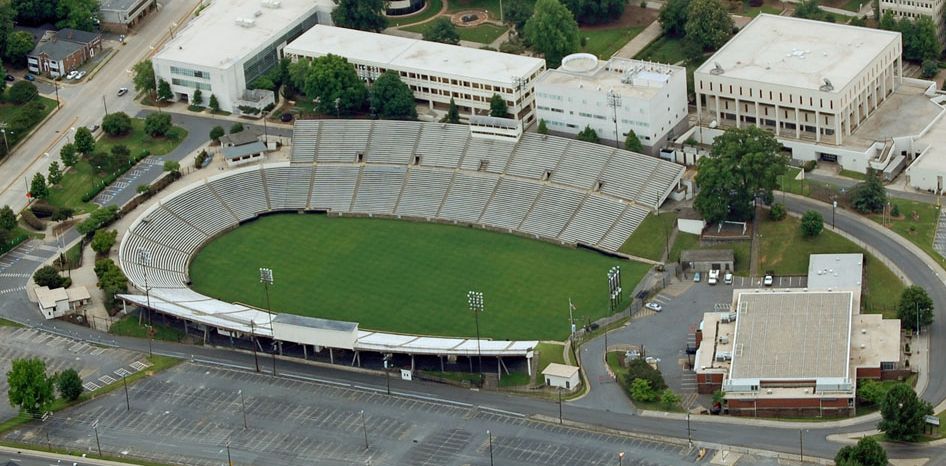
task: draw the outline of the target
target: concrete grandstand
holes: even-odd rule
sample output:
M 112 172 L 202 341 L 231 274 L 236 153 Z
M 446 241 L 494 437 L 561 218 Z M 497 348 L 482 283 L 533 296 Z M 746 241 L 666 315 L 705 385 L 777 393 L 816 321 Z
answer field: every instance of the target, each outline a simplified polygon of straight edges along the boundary
M 213 299 L 189 289 L 188 263 L 204 243 L 260 215 L 280 211 L 325 211 L 329 213 L 395 217 L 475 225 L 569 245 L 580 244 L 614 254 L 649 212 L 658 208 L 679 183 L 684 167 L 650 157 L 600 145 L 529 133 L 512 142 L 474 138 L 466 125 L 387 121 L 299 121 L 295 124 L 291 161 L 242 168 L 211 177 L 177 191 L 145 211 L 123 235 L 119 255 L 122 269 L 137 289 L 148 290 L 148 295 L 121 295 L 123 299 L 232 336 L 251 335 L 316 347 L 412 355 L 471 356 L 478 352 L 476 339 L 409 336 L 357 329 L 357 324 L 298 317 L 288 321 L 280 332 L 279 317 L 252 307 Z M 481 341 L 482 355 L 531 358 L 536 341 Z

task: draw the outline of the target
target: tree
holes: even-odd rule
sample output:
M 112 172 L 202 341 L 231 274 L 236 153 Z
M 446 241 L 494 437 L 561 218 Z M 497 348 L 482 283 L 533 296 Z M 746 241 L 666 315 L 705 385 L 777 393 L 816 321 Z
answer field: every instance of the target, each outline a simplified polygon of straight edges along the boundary
M 579 33 L 578 26 L 571 12 L 557 0 L 537 0 L 533 15 L 526 23 L 524 30 L 525 36 L 535 49 L 542 53 L 546 60 L 548 68 L 558 68 L 563 57 L 577 50 L 579 46 Z
M 916 331 L 918 323 L 920 327 L 932 325 L 934 317 L 934 304 L 926 290 L 916 285 L 911 285 L 903 290 L 897 308 L 897 316 L 900 320 L 903 327 Z
M 881 445 L 873 437 L 863 437 L 853 446 L 846 446 L 840 449 L 836 455 L 834 463 L 838 466 L 886 466 L 888 462 L 887 454 Z
M 57 390 L 62 398 L 69 401 L 75 401 L 80 397 L 84 389 L 82 381 L 78 373 L 74 369 L 70 368 L 58 374 L 55 378 Z
M 814 237 L 820 234 L 823 229 L 823 219 L 821 214 L 816 211 L 810 210 L 804 213 L 801 219 L 800 229 L 805 237 Z
M 9 205 L 4 205 L 0 210 L 0 229 L 9 231 L 14 229 L 17 224 L 16 216 L 12 209 L 11 209 Z
M 14 21 L 16 14 L 16 12 L 10 2 L 0 2 L 0 56 L 5 56 L 7 39 L 14 30 Z M 51 1 L 49 0 L 41 0 L 44 1 Z
M 792 16 L 799 18 L 817 20 L 822 20 L 825 16 L 825 12 L 819 8 L 819 0 L 803 0 L 795 6 L 795 10 Z
M 336 5 L 331 14 L 334 26 L 373 32 L 380 32 L 387 26 L 387 22 L 383 14 L 384 8 L 384 0 L 335 0 Z
M 211 94 L 210 98 L 209 99 L 208 106 L 211 110 L 213 112 L 219 112 L 220 110 L 219 102 L 214 94 Z
M 778 178 L 786 169 L 786 158 L 779 153 L 781 145 L 770 132 L 754 126 L 749 126 L 744 128 L 730 129 L 715 139 L 711 149 L 712 156 L 700 158 L 699 169 L 696 179 L 699 189 L 694 205 L 707 222 L 713 223 L 729 218 L 740 221 L 748 220 L 752 217 L 754 200 L 758 196 L 771 196 L 772 190 L 776 187 Z
M 66 167 L 71 167 L 76 164 L 76 160 L 77 152 L 75 144 L 71 143 L 66 143 L 60 150 L 60 156 L 63 162 Z
M 130 159 L 131 153 L 129 148 L 123 144 L 119 144 L 111 147 L 111 156 L 110 169 L 114 169 L 118 167 L 130 165 L 131 160 Z
M 237 122 L 232 125 L 231 126 L 229 130 L 229 134 L 233 134 L 244 131 L 244 125 L 243 127 L 242 123 Z
M 180 173 L 180 165 L 178 161 L 168 160 L 164 162 L 163 167 L 164 171 L 175 173 Z
M 628 371 L 625 377 L 625 383 L 630 386 L 635 379 L 644 379 L 648 381 L 651 388 L 656 391 L 660 391 L 668 387 L 667 386 L 660 372 L 652 367 L 642 359 L 633 359 L 628 365 Z
M 571 11 L 578 22 L 582 24 L 596 24 L 605 23 L 620 17 L 624 12 L 628 0 L 564 0 L 565 6 Z
M 7 372 L 8 396 L 10 404 L 19 408 L 34 417 L 38 417 L 47 411 L 55 399 L 52 380 L 47 376 L 45 363 L 40 358 L 31 358 L 27 359 L 13 359 L 11 370 Z
M 191 105 L 200 106 L 203 104 L 203 97 L 202 92 L 200 89 L 196 89 L 193 94 L 191 98 Z
M 16 14 L 16 18 L 17 22 L 35 26 L 54 21 L 58 19 L 56 15 L 56 0 L 14 0 L 11 2 Z
M 490 116 L 494 117 L 505 118 L 508 116 L 508 108 L 506 100 L 498 94 L 494 93 L 490 100 Z
M 98 23 L 99 4 L 97 0 L 58 0 L 57 5 L 57 16 L 60 20 L 56 22 L 56 27 L 60 29 L 69 28 L 85 31 L 93 31 L 97 29 Z
M 454 99 L 451 97 L 447 113 L 442 121 L 449 123 L 458 124 L 460 121 L 459 111 Z
M 132 69 L 134 89 L 139 93 L 149 93 L 153 97 L 156 90 L 156 78 L 151 60 L 144 60 L 134 65 Z
M 116 242 L 117 234 L 117 230 L 100 229 L 95 231 L 95 233 L 91 242 L 91 248 L 100 255 L 107 255 Z
M 660 397 L 660 403 L 663 408 L 668 410 L 680 403 L 681 397 L 673 392 L 670 388 L 666 388 L 661 392 Z
M 47 178 L 48 184 L 51 186 L 59 184 L 62 179 L 63 174 L 57 161 L 52 161 L 49 166 Z
M 7 61 L 17 66 L 21 66 L 25 65 L 27 56 L 34 47 L 33 37 L 31 33 L 24 31 L 15 31 L 8 36 L 6 40 L 5 56 Z
M 897 30 L 898 22 L 891 10 L 886 10 L 883 14 L 879 22 L 879 28 L 885 30 L 893 31 Z
M 35 85 L 29 81 L 21 80 L 14 83 L 7 92 L 7 98 L 13 103 L 19 105 L 25 104 L 37 97 L 38 91 Z
M 367 94 L 365 83 L 357 75 L 354 68 L 345 58 L 330 54 L 312 60 L 310 65 L 306 69 L 306 73 L 302 89 L 307 97 L 317 101 L 316 110 L 321 113 L 336 115 L 348 115 L 363 108 Z
M 869 213 L 878 212 L 884 209 L 887 201 L 886 191 L 883 185 L 879 174 L 871 168 L 868 168 L 865 181 L 854 188 L 852 195 L 852 205 L 859 213 Z
M 786 217 L 787 213 L 783 204 L 781 203 L 774 203 L 771 207 L 769 211 L 769 218 L 774 221 L 781 221 Z
M 624 144 L 624 148 L 629 151 L 640 153 L 643 152 L 643 145 L 633 130 L 629 130 Z
M 45 286 L 51 288 L 58 288 L 64 286 L 65 280 L 53 266 L 45 266 L 36 270 L 33 275 L 34 282 L 39 286 Z
M 370 90 L 370 99 L 372 108 L 384 119 L 417 120 L 416 107 L 412 91 L 400 78 L 396 71 L 387 70 L 376 79 Z
M 635 401 L 646 402 L 654 401 L 657 397 L 657 393 L 653 388 L 648 380 L 641 378 L 637 378 L 632 381 L 630 388 L 631 396 Z
M 546 135 L 549 134 L 549 130 L 544 119 L 540 119 L 538 126 L 537 131 L 540 134 Z
M 423 32 L 423 38 L 424 40 L 456 45 L 460 43 L 460 37 L 455 27 L 449 17 L 444 16 L 440 16 L 433 21 Z
M 49 192 L 45 177 L 40 173 L 36 173 L 31 183 L 30 188 L 30 194 L 32 198 L 37 199 L 45 199 L 49 196 Z
M 529 18 L 533 15 L 534 5 L 532 0 L 507 0 L 505 10 L 504 19 L 515 27 L 517 33 L 522 33 L 525 25 Z
M 98 208 L 91 213 L 89 217 L 76 227 L 80 234 L 87 235 L 113 222 L 118 217 L 118 208 L 115 204 L 110 206 Z
M 939 69 L 939 62 L 934 59 L 923 59 L 921 66 L 921 77 L 925 79 L 929 79 L 934 77 L 938 73 Z
M 87 127 L 81 126 L 76 130 L 73 143 L 76 149 L 79 152 L 86 155 L 90 154 L 94 150 L 95 144 L 95 140 L 91 132 Z
M 153 137 L 165 137 L 172 127 L 171 115 L 164 113 L 151 113 L 145 118 L 144 128 L 145 132 Z
M 687 22 L 690 0 L 668 0 L 663 6 L 660 11 L 659 17 L 660 25 L 664 34 L 673 37 L 683 37 L 685 33 L 685 27 Z
M 114 112 L 104 117 L 102 121 L 102 128 L 105 133 L 111 136 L 119 136 L 130 133 L 132 127 L 132 122 L 130 117 L 124 112 Z
M 585 126 L 587 127 L 577 134 L 577 140 L 594 143 L 598 143 L 600 139 L 594 129 L 590 128 L 590 126 Z
M 171 90 L 170 85 L 166 80 L 160 79 L 158 83 L 157 90 L 157 97 L 159 101 L 167 101 L 172 100 L 174 96 Z
M 225 135 L 225 130 L 220 126 L 214 126 L 211 130 L 209 134 L 210 139 L 215 142 L 219 142 L 219 138 Z
M 857 383 L 857 398 L 863 403 L 871 405 L 879 405 L 883 400 L 891 386 L 880 382 L 869 379 L 865 379 Z
M 734 26 L 733 20 L 718 0 L 692 0 L 689 5 L 685 30 L 687 39 L 700 46 L 705 51 L 718 49 L 731 37 Z
M 889 439 L 893 440 L 914 441 L 921 435 L 924 425 L 924 415 L 933 415 L 933 409 L 929 402 L 919 398 L 910 386 L 904 383 L 898 383 L 888 391 L 881 405 L 881 411 L 882 419 L 878 425 L 878 429 L 884 432 Z

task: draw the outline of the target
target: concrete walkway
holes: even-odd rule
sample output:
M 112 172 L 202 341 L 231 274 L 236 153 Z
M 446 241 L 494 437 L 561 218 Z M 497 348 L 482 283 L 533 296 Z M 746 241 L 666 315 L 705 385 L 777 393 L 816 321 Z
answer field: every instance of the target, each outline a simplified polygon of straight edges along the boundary
M 655 20 L 614 54 L 613 57 L 618 57 L 632 59 L 651 43 L 661 36 L 662 30 L 659 21 Z

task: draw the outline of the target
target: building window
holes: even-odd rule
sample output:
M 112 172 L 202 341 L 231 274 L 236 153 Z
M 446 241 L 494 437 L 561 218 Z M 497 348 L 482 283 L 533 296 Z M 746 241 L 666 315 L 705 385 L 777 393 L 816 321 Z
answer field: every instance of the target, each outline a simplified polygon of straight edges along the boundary
M 172 84 L 179 86 L 189 87 L 191 88 L 209 91 L 211 90 L 211 85 L 207 83 L 198 82 L 194 81 L 175 78 L 172 78 Z

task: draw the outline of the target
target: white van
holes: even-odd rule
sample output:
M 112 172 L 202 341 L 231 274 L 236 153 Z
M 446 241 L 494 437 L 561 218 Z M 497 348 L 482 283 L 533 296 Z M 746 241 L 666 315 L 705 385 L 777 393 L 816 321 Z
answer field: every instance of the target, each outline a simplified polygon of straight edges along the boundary
M 718 282 L 720 271 L 721 270 L 715 269 L 709 271 L 709 275 L 708 282 L 709 285 L 716 285 Z

